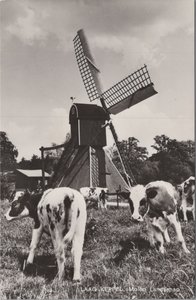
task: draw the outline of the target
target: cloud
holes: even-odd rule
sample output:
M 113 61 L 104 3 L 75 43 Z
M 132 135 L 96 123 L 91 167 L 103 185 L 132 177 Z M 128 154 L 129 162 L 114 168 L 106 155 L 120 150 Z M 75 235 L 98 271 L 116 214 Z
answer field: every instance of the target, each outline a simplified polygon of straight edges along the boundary
M 61 144 L 65 141 L 66 135 L 69 131 L 69 125 L 68 114 L 66 110 L 62 107 L 54 107 L 48 116 L 40 116 L 30 117 L 26 118 L 21 116 L 20 118 L 14 117 L 13 116 L 11 121 L 7 118 L 3 118 L 2 127 L 3 131 L 7 133 L 9 138 L 11 142 L 15 145 L 19 152 L 18 161 L 23 157 L 27 159 L 31 158 L 33 154 L 40 155 L 39 147 L 43 146 L 46 147 L 51 146 L 53 142 L 57 144 Z
M 64 1 L 58 0 L 12 0 L 1 3 L 3 10 L 1 23 L 4 38 L 2 47 L 4 58 L 2 62 L 3 80 L 4 114 L 13 117 L 15 125 L 8 125 L 9 132 L 16 132 L 16 146 L 21 144 L 19 151 L 24 156 L 36 153 L 41 145 L 50 146 L 52 142 L 62 143 L 69 129 L 68 114 L 63 105 L 69 109 L 70 103 L 69 97 L 74 96 L 79 101 L 88 101 L 76 64 L 73 48 L 73 39 L 78 29 L 84 28 L 89 39 L 90 46 L 104 78 L 104 85 L 108 88 L 146 63 L 158 94 L 146 103 L 144 102 L 118 115 L 114 120 L 120 139 L 130 136 L 135 136 L 144 143 L 151 144 L 155 134 L 169 133 L 184 137 L 192 135 L 192 128 L 193 118 L 189 118 L 193 110 L 193 51 L 193 11 L 194 1 L 170 0 L 159 1 L 155 0 L 98 0 L 68 0 Z M 182 119 L 184 123 L 181 129 Z
M 25 7 L 25 16 L 21 16 L 17 18 L 16 22 L 7 26 L 7 31 L 11 34 L 16 36 L 22 40 L 25 44 L 32 45 L 34 41 L 39 40 L 45 41 L 43 40 L 45 40 L 47 36 L 47 32 L 42 29 L 38 21 L 39 18 L 44 18 L 44 14 L 40 12 L 38 16 L 37 17 L 34 10 L 28 7 Z
M 137 37 L 146 42 L 148 38 L 156 40 L 156 38 L 164 36 L 180 27 L 191 23 L 190 16 L 191 8 L 193 11 L 193 5 L 192 1 L 181 1 L 177 0 L 168 1 L 142 0 L 138 1 L 132 0 L 115 0 L 109 1 L 99 0 L 99 4 L 97 0 L 86 1 L 84 0 L 69 0 L 63 1 L 59 0 L 53 1 L 49 0 L 39 1 L 25 0 L 13 1 L 5 6 L 5 10 L 9 17 L 7 21 L 5 19 L 6 29 L 11 35 L 15 35 L 24 42 L 31 44 L 36 40 L 43 41 L 52 34 L 58 37 L 59 45 L 63 46 L 67 42 L 71 42 L 73 37 L 73 33 L 84 26 L 88 32 L 91 39 L 97 38 L 100 42 L 108 38 L 108 45 L 112 45 L 110 49 L 116 51 L 112 46 L 113 44 L 118 45 L 117 37 L 120 35 L 123 41 L 123 36 L 132 38 Z

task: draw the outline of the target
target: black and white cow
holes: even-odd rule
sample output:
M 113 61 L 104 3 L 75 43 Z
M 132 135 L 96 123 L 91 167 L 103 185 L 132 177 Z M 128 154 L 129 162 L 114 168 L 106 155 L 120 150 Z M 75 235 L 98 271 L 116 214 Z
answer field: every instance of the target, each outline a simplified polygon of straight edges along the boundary
M 187 216 L 187 211 L 191 211 L 193 216 L 194 221 L 195 219 L 195 177 L 192 176 L 190 177 L 178 186 L 178 188 L 180 192 L 181 198 L 181 205 L 180 210 L 182 211 L 183 215 L 183 219 L 186 223 L 188 221 Z
M 185 253 L 190 253 L 186 246 L 184 238 L 182 234 L 180 222 L 179 223 L 177 212 L 177 202 L 179 194 L 172 184 L 164 181 L 156 181 L 148 184 L 144 187 L 143 185 L 136 185 L 130 189 L 130 206 L 132 213 L 132 219 L 135 221 L 141 222 L 145 219 L 148 225 L 149 237 L 151 245 L 156 245 L 161 253 L 165 253 L 164 244 L 164 240 L 168 243 L 170 242 L 170 238 L 167 229 L 170 224 L 174 226 L 178 241 L 180 242 Z
M 108 190 L 107 188 L 97 187 L 82 187 L 81 189 L 80 187 L 80 192 L 84 197 L 87 203 L 92 202 L 97 203 L 98 207 L 98 209 L 107 209 L 107 203 L 108 197 L 107 192 L 108 194 Z
M 5 215 L 6 219 L 10 221 L 28 216 L 34 219 L 35 224 L 32 235 L 32 240 L 30 246 L 30 251 L 27 260 L 27 266 L 33 263 L 36 248 L 41 238 L 43 231 L 50 233 L 52 240 L 57 260 L 59 279 L 62 279 L 64 275 L 65 251 L 66 244 L 72 241 L 72 253 L 74 260 L 74 273 L 73 280 L 78 281 L 80 280 L 80 268 L 86 222 L 86 204 L 83 196 L 76 190 L 66 187 L 62 187 L 60 188 L 50 189 L 45 191 L 44 194 L 32 194 L 26 192 L 13 201 L 10 208 Z

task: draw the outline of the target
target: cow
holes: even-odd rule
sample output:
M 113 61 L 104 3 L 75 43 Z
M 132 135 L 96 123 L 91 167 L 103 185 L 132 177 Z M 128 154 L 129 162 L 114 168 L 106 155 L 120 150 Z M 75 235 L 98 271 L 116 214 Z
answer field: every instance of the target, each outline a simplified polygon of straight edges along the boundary
M 186 246 L 186 244 L 182 234 L 180 222 L 179 223 L 177 212 L 177 202 L 179 195 L 177 191 L 171 183 L 163 181 L 156 181 L 150 183 L 145 186 L 141 185 L 137 185 L 133 187 L 128 191 L 130 192 L 129 199 L 130 206 L 132 213 L 132 220 L 139 222 L 146 220 L 148 228 L 149 234 L 150 243 L 152 246 L 156 246 L 161 253 L 165 253 L 164 242 L 170 243 L 170 238 L 167 230 L 169 225 L 171 224 L 174 226 L 178 241 L 180 242 L 185 253 L 190 253 Z
M 67 243 L 72 241 L 72 253 L 74 260 L 74 272 L 73 281 L 80 281 L 80 267 L 83 248 L 84 237 L 86 222 L 86 204 L 83 196 L 76 190 L 66 187 L 59 187 L 61 188 L 48 189 L 42 194 L 32 194 L 27 191 L 12 202 L 11 206 L 5 215 L 6 219 L 10 221 L 24 217 L 30 217 L 34 219 L 34 226 L 29 254 L 27 260 L 26 269 L 33 264 L 34 257 L 36 248 L 41 238 L 42 232 L 48 232 L 51 236 L 57 260 L 59 280 L 62 280 L 64 275 L 65 249 Z
M 195 177 L 191 176 L 190 177 L 179 185 L 178 186 L 179 192 L 180 190 L 181 200 L 181 204 L 180 209 L 182 212 L 183 216 L 183 220 L 186 222 L 188 221 L 187 216 L 187 211 L 191 211 L 193 216 L 194 221 L 195 219 Z
M 107 188 L 97 187 L 82 187 L 81 189 L 80 187 L 80 192 L 84 197 L 88 205 L 91 202 L 96 202 L 98 206 L 98 209 L 107 209 L 107 205 L 108 195 L 107 197 L 108 190 Z

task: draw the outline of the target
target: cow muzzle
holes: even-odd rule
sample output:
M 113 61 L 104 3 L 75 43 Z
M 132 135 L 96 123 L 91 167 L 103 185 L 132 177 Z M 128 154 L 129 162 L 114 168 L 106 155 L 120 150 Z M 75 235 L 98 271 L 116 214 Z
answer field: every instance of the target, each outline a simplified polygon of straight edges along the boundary
M 140 215 L 134 215 L 133 213 L 132 218 L 132 220 L 135 222 L 143 222 L 144 220 L 142 216 Z
M 9 215 L 11 214 L 9 214 L 11 209 L 10 208 L 7 212 L 7 213 L 4 214 L 4 218 L 5 217 L 7 221 L 10 221 L 14 218 Z

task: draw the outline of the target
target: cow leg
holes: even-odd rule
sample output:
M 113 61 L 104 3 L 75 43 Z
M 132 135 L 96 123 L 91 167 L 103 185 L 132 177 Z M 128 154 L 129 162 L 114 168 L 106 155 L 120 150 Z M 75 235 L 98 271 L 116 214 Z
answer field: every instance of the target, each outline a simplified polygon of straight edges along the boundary
M 153 247 L 155 246 L 154 232 L 155 231 L 151 229 L 151 230 L 148 231 L 148 236 L 149 242 L 152 248 Z
M 193 217 L 194 222 L 195 220 L 195 205 L 193 205 L 192 211 Z
M 65 255 L 65 244 L 63 242 L 63 236 L 62 236 L 56 231 L 57 232 L 50 231 L 54 248 L 55 253 L 57 261 L 58 269 L 58 274 L 59 280 L 62 280 L 64 277 Z
M 182 233 L 180 222 L 177 220 L 176 213 L 169 215 L 168 216 L 168 220 L 169 220 L 172 225 L 173 223 L 174 228 L 176 232 L 177 238 L 180 243 L 181 244 L 183 249 L 185 253 L 189 253 L 191 252 L 187 249 L 185 241 L 183 236 Z
M 186 223 L 188 221 L 187 216 L 187 206 L 186 199 L 183 199 L 182 202 L 181 207 L 183 215 L 183 219 Z
M 59 280 L 62 280 L 64 278 L 65 272 L 65 248 L 64 250 L 65 245 L 61 242 L 56 248 L 56 255 L 58 267 L 58 272 Z
M 167 228 L 166 228 L 164 232 L 163 233 L 164 238 L 167 243 L 170 243 L 170 239 Z
M 80 235 L 76 233 L 73 240 L 72 249 L 72 254 L 74 262 L 74 273 L 73 280 L 76 281 L 80 281 L 80 273 L 81 259 L 83 251 L 83 246 L 84 238 L 80 236 Z
M 80 275 L 81 259 L 83 251 L 84 235 L 85 231 L 86 219 L 86 215 L 82 215 L 84 216 L 80 216 L 80 219 L 77 225 L 75 233 L 72 244 L 72 252 L 74 263 L 74 273 L 73 280 L 81 282 L 80 281 L 81 276 Z
M 152 227 L 151 221 L 147 216 L 146 220 L 147 228 L 148 239 L 151 247 L 154 247 L 155 246 L 154 233 L 154 229 Z
M 153 226 L 153 232 L 156 243 L 157 242 L 158 249 L 163 255 L 165 252 L 164 245 L 164 241 L 162 232 L 159 229 L 159 228 Z
M 195 222 L 195 195 L 193 195 L 193 202 L 192 209 L 193 219 Z
M 98 207 L 101 211 L 102 209 L 102 205 L 100 200 L 98 200 Z
M 41 238 L 41 236 L 43 232 L 43 227 L 41 224 L 40 227 L 36 229 L 34 227 L 32 234 L 32 238 L 30 246 L 30 250 L 27 260 L 27 264 L 32 264 L 34 259 L 35 253 L 35 251 Z

